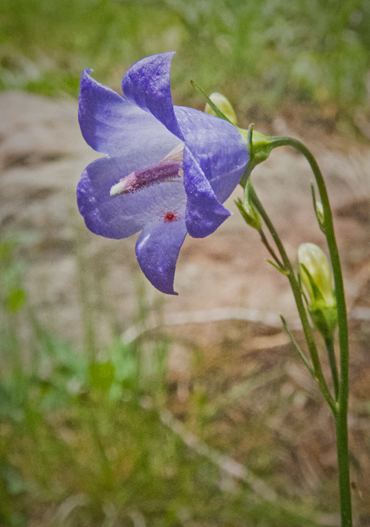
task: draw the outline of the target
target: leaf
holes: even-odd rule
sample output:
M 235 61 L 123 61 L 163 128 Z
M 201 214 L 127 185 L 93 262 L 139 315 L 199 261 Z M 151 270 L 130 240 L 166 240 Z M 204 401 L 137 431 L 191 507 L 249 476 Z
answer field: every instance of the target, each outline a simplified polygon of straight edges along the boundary
M 287 276 L 287 272 L 278 265 L 271 260 L 269 259 L 268 258 L 267 262 L 272 265 L 275 269 L 285 276 Z

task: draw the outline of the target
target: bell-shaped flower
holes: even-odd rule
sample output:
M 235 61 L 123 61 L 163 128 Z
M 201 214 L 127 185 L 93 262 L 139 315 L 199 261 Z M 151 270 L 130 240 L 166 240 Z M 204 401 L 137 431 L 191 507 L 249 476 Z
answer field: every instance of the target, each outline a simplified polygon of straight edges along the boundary
M 79 99 L 79 122 L 84 139 L 95 150 L 106 155 L 92 163 L 84 170 L 77 188 L 78 206 L 88 228 L 98 235 L 116 239 L 125 238 L 141 231 L 136 244 L 136 256 L 144 274 L 155 287 L 164 293 L 176 294 L 173 286 L 176 262 L 186 234 L 201 238 L 213 233 L 231 213 L 222 204 L 230 195 L 241 179 L 249 159 L 247 142 L 238 129 L 226 121 L 193 109 L 173 105 L 170 87 L 170 66 L 173 53 L 168 52 L 141 59 L 128 70 L 121 81 L 124 97 L 94 80 L 89 74 L 91 70 L 83 70 Z

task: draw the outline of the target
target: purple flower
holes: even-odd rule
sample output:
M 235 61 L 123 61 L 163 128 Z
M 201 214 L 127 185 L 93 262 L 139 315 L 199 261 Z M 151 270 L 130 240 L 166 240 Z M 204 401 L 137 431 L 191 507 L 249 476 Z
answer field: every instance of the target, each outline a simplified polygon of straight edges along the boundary
M 157 289 L 168 294 L 176 294 L 173 287 L 176 262 L 186 234 L 201 238 L 213 233 L 231 213 L 221 205 L 230 195 L 239 182 L 245 170 L 249 157 L 247 142 L 237 128 L 226 121 L 190 108 L 173 106 L 170 88 L 170 66 L 173 53 L 169 52 L 141 59 L 127 71 L 122 80 L 123 97 L 94 80 L 89 74 L 91 70 L 83 70 L 79 100 L 79 122 L 84 139 L 94 150 L 107 155 L 92 163 L 84 170 L 77 188 L 78 206 L 87 226 L 92 232 L 108 238 L 125 238 L 141 231 L 136 246 L 136 256 L 144 274 Z

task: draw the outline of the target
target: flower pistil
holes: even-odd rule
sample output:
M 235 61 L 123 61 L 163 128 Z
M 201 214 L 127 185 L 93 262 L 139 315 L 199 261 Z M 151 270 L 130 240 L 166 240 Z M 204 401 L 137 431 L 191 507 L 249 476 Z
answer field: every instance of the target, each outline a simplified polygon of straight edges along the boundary
M 112 197 L 124 194 L 132 193 L 147 187 L 157 184 L 167 182 L 182 182 L 183 174 L 182 164 L 184 144 L 180 143 L 157 165 L 135 172 L 130 173 L 130 174 L 111 187 L 110 194 Z

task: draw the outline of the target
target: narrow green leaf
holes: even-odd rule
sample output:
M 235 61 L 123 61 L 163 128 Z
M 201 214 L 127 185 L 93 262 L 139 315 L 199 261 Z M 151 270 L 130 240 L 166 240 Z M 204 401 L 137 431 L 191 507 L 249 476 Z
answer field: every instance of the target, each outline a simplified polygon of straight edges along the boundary
M 191 84 L 197 89 L 198 89 L 205 98 L 207 102 L 212 109 L 216 114 L 218 117 L 229 122 L 231 124 L 233 124 L 221 111 L 212 101 L 204 91 L 195 81 L 191 80 Z
M 313 369 L 309 363 L 307 358 L 295 339 L 288 327 L 285 319 L 281 314 L 280 317 L 282 321 L 284 329 L 286 332 L 291 342 L 295 348 L 298 352 L 302 360 L 313 378 L 316 379 L 315 373 Z
M 282 274 L 285 276 L 287 275 L 287 272 L 275 263 L 269 259 L 266 261 L 269 263 L 277 270 Z

